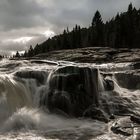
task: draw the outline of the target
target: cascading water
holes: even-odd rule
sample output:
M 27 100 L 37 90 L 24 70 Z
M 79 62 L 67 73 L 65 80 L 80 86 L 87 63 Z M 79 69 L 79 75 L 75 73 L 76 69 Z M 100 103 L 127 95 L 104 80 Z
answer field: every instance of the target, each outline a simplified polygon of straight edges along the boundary
M 83 113 L 85 109 L 87 109 L 90 105 L 94 104 L 97 106 L 98 106 L 98 102 L 97 77 L 98 76 L 97 71 L 96 69 L 92 69 L 87 67 L 67 66 L 63 66 L 65 67 L 60 67 L 53 72 L 49 78 L 49 81 L 47 82 L 49 86 L 48 93 L 46 94 L 46 98 L 43 99 L 42 104 L 47 105 L 50 110 L 59 109 L 70 115 L 75 116 L 82 116 Z
M 32 101 L 31 97 L 30 92 L 23 84 L 19 82 L 14 80 L 13 78 L 8 76 L 9 75 L 1 75 L 0 78 L 0 115 L 1 113 L 0 118 L 0 122 L 3 122 L 4 119 L 8 117 L 8 115 L 10 115 L 14 112 L 15 112 L 17 108 L 20 108 L 25 106 L 29 107 L 32 106 Z
M 140 80 L 135 81 L 136 86 L 130 86 L 135 88 L 131 90 L 125 88 L 129 85 L 124 84 L 126 79 L 120 77 L 130 73 L 125 73 L 125 71 L 131 70 L 130 67 L 123 68 L 123 64 L 113 65 L 111 69 L 106 65 L 105 67 L 101 65 L 87 65 L 64 62 L 52 63 L 45 61 L 42 63 L 37 64 L 32 61 L 13 61 L 6 60 L 1 62 L 0 73 L 0 121 L 1 125 L 0 130 L 0 139 L 36 139 L 34 138 L 43 139 L 64 139 L 68 140 L 75 139 L 95 139 L 99 140 L 106 139 L 112 139 L 116 140 L 121 139 L 130 139 L 134 138 L 134 134 L 128 137 L 115 134 L 109 130 L 113 123 L 114 122 L 104 123 L 109 121 L 109 117 L 112 114 L 122 117 L 132 115 L 136 115 L 140 114 L 139 108 L 140 106 L 139 99 L 140 99 L 138 82 Z M 139 137 L 138 128 L 135 130 L 135 139 Z M 124 70 L 124 74 L 120 74 L 120 70 Z M 136 75 L 135 75 L 129 79 L 136 79 Z

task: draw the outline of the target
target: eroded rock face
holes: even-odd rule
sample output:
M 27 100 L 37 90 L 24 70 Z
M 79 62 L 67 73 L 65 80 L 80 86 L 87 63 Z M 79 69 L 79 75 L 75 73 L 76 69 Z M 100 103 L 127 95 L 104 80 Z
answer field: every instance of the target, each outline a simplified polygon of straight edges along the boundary
M 131 126 L 131 122 L 129 118 L 127 117 L 123 118 L 121 118 L 114 122 L 114 123 L 111 128 L 111 130 L 113 133 L 122 135 L 127 136 L 131 136 L 133 133 L 133 127 Z
M 106 122 L 106 123 L 109 122 L 108 118 L 105 112 L 98 107 L 97 107 L 93 105 L 89 107 L 83 114 L 84 117 L 86 117 L 101 121 Z
M 56 109 L 56 108 L 61 110 L 70 115 L 75 116 L 82 116 L 84 111 L 91 105 L 93 104 L 96 106 L 98 106 L 98 82 L 97 82 L 98 77 L 98 73 L 97 69 L 93 69 L 86 67 L 82 67 L 68 66 L 66 67 L 62 67 L 56 70 L 51 76 L 49 82 L 49 90 L 46 104 L 50 110 Z
M 16 72 L 15 75 L 18 77 L 28 79 L 33 79 L 37 80 L 38 83 L 43 84 L 45 83 L 48 76 L 49 72 L 43 71 L 18 71 L 20 72 Z
M 115 76 L 120 86 L 121 86 L 128 89 L 140 89 L 140 73 L 138 72 L 139 73 L 131 72 L 127 72 L 123 73 L 119 73 L 115 74 Z
M 66 50 L 62 50 L 54 51 L 47 53 L 37 55 L 35 58 L 39 59 L 40 58 L 51 60 L 61 60 L 77 62 L 88 63 L 99 63 L 116 62 L 118 63 L 123 62 L 136 62 L 140 61 L 140 49 L 136 49 L 122 48 L 117 49 L 113 48 L 105 47 L 88 47 L 84 48 L 72 49 Z
M 105 90 L 110 91 L 112 91 L 114 88 L 114 82 L 111 80 L 106 78 L 105 80 L 104 78 L 104 84 Z
M 113 133 L 118 134 L 125 136 L 130 136 L 132 135 L 134 139 L 134 135 L 136 139 L 139 139 L 139 125 L 137 124 L 140 124 L 140 117 L 138 116 L 130 116 L 132 117 L 126 116 L 128 117 L 119 118 L 115 121 L 111 127 L 112 128 L 110 128 Z
M 130 118 L 130 120 L 134 122 L 135 123 L 140 124 L 140 116 L 136 116 L 132 115 Z

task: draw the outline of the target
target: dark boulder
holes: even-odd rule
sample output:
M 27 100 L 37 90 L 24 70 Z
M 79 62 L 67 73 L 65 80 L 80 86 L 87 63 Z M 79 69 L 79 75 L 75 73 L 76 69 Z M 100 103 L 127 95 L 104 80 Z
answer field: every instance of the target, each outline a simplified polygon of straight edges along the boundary
M 109 120 L 108 120 L 107 116 L 104 111 L 100 109 L 101 108 L 94 106 L 92 106 L 88 108 L 83 114 L 84 117 L 86 117 L 101 121 L 106 122 L 104 123 L 108 123 Z
M 104 84 L 105 90 L 112 91 L 110 90 L 114 90 L 114 82 L 110 79 L 104 79 Z
M 134 122 L 135 123 L 136 123 L 140 124 L 140 116 L 130 116 L 130 120 Z
M 47 103 L 46 101 L 41 101 L 46 104 L 50 111 L 55 109 L 59 109 L 70 115 L 78 117 L 82 116 L 84 111 L 91 105 L 93 104 L 96 106 L 98 106 L 99 102 L 98 104 L 98 73 L 97 69 L 93 69 L 86 67 L 67 66 L 65 67 L 61 67 L 54 71 L 50 77 L 49 82 L 49 91 L 46 98 L 44 98 L 45 100 L 47 99 Z
M 115 118 L 115 117 L 112 113 L 109 118 L 109 119 L 114 120 Z
M 140 62 L 134 62 L 136 63 L 132 63 L 132 67 L 135 69 L 140 69 Z
M 127 72 L 123 73 L 117 73 L 116 72 L 115 77 L 117 80 L 118 84 L 122 87 L 129 89 L 140 89 L 140 74 L 139 73 L 131 72 Z
M 75 87 L 82 82 L 80 82 L 81 80 L 81 79 L 80 75 L 75 73 L 76 74 L 65 74 L 67 75 L 61 74 L 55 74 L 52 76 L 50 81 L 49 84 L 52 89 L 62 90 L 66 91 L 64 90 L 68 91 L 72 91 L 77 88 Z
M 54 91 L 53 96 L 52 98 L 49 92 L 49 94 L 48 98 L 49 96 L 48 104 L 49 102 L 49 107 L 51 108 L 49 108 L 52 112 L 54 109 L 58 109 L 63 111 L 68 114 L 70 113 L 71 107 L 70 97 L 68 93 L 64 91 Z
M 124 129 L 120 127 L 116 124 L 116 125 L 111 127 L 111 131 L 116 134 L 120 134 L 124 136 L 131 136 L 133 134 L 130 132 L 128 132 Z
M 43 84 L 45 83 L 48 76 L 48 72 L 42 71 L 18 71 L 20 72 L 16 72 L 15 75 L 18 77 L 23 78 L 27 79 L 25 78 L 29 79 L 33 79 L 37 80 L 38 83 Z
M 128 117 L 124 117 L 124 118 L 117 119 L 113 124 L 111 127 L 111 131 L 116 134 L 119 134 L 125 136 L 129 136 L 133 135 L 133 129 L 132 124 Z

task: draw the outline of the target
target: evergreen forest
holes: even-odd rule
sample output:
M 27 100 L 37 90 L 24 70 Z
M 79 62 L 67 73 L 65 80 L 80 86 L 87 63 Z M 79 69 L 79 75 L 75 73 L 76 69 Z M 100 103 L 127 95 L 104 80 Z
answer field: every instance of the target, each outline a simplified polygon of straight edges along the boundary
M 68 28 L 64 30 L 62 34 L 49 38 L 44 42 L 42 44 L 38 44 L 34 47 L 30 46 L 29 50 L 24 52 L 23 56 L 26 57 L 31 57 L 41 53 L 45 53 L 56 50 L 69 49 L 81 48 L 86 47 L 102 47 L 123 48 L 140 48 L 140 9 L 136 9 L 130 2 L 127 12 L 119 13 L 109 21 L 103 22 L 102 17 L 99 11 L 96 11 L 96 12 L 93 17 L 90 27 L 86 28 L 82 28 L 78 25 L 75 25 L 75 26 L 70 32 Z M 17 50 L 16 57 L 20 57 L 20 55 L 18 51 Z

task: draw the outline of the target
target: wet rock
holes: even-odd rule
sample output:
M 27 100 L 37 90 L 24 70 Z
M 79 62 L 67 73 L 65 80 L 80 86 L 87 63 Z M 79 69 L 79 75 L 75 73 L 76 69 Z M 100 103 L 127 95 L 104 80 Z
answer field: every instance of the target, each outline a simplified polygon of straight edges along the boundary
M 116 100 L 114 99 L 112 99 L 112 104 L 109 105 L 110 110 L 112 107 L 113 111 L 113 114 L 118 115 L 122 116 L 121 115 L 133 114 L 133 109 L 131 109 L 131 107 L 128 102 L 128 104 L 123 104 L 124 99 L 123 101 L 121 98 L 116 98 Z M 120 102 L 119 100 L 120 99 Z
M 131 124 L 131 122 L 128 117 L 123 117 L 125 118 L 121 118 L 114 122 L 111 128 L 111 131 L 116 134 L 119 134 L 125 136 L 129 136 L 133 135 L 133 128 Z
M 51 79 L 50 82 L 50 84 L 51 88 L 61 90 L 71 91 L 75 89 L 77 88 L 75 87 L 79 84 L 82 84 L 81 81 L 82 80 L 79 74 L 73 73 L 75 74 L 65 74 L 67 75 L 61 74 L 54 74 Z
M 77 62 L 88 63 L 99 63 L 116 62 L 136 62 L 140 61 L 140 49 L 131 49 L 127 48 L 123 49 L 121 48 L 117 49 L 106 47 L 88 47 L 84 48 L 62 50 L 53 51 L 37 55 L 36 57 L 37 59 L 44 58 L 50 60 L 61 60 Z
M 108 122 L 110 121 L 108 120 L 107 116 L 104 111 L 97 107 L 93 106 L 92 106 L 88 108 L 83 114 L 84 117 L 88 117 L 96 120 L 102 121 L 107 123 Z
M 18 71 L 20 72 L 16 72 L 15 75 L 18 77 L 23 78 L 27 79 L 25 78 L 30 79 L 35 79 L 41 84 L 43 84 L 46 80 L 48 76 L 48 73 L 44 71 Z
M 140 81 L 140 73 L 128 72 L 124 72 L 126 73 L 119 73 L 115 74 L 115 76 L 120 86 L 121 86 L 128 89 L 140 89 L 140 83 L 139 85 Z
M 51 110 L 50 111 L 56 108 L 61 110 L 70 115 L 72 115 L 78 117 L 82 116 L 84 111 L 91 105 L 93 104 L 96 106 L 98 106 L 98 95 L 99 97 L 98 90 L 97 79 L 98 73 L 97 69 L 91 69 L 87 67 L 65 66 L 67 67 L 61 67 L 53 72 L 51 76 L 49 82 L 49 91 L 47 95 L 47 98 L 43 98 L 48 101 L 42 101 L 43 104 L 48 106 L 47 107 Z
M 120 127 L 116 124 L 116 125 L 111 127 L 111 131 L 116 134 L 120 134 L 126 136 L 131 136 L 132 134 L 132 133 L 127 131 L 124 129 Z
M 140 116 L 132 116 L 134 115 L 130 116 L 130 120 L 136 123 L 140 124 Z
M 110 91 L 114 89 L 114 82 L 113 81 L 109 79 L 105 79 L 104 81 L 104 85 L 106 90 Z
M 45 60 L 32 60 L 31 63 L 42 64 L 54 65 L 58 65 L 58 63 L 53 61 Z
M 136 63 L 132 63 L 132 67 L 135 69 L 140 69 L 140 62 L 134 62 Z
M 71 107 L 70 97 L 68 93 L 64 91 L 54 91 L 53 97 L 51 97 L 50 92 L 48 96 L 49 98 L 48 105 L 49 103 L 49 108 L 52 112 L 54 109 L 59 109 L 63 111 L 68 114 L 70 113 Z
M 114 120 L 115 118 L 116 117 L 112 114 L 111 114 L 109 119 Z

